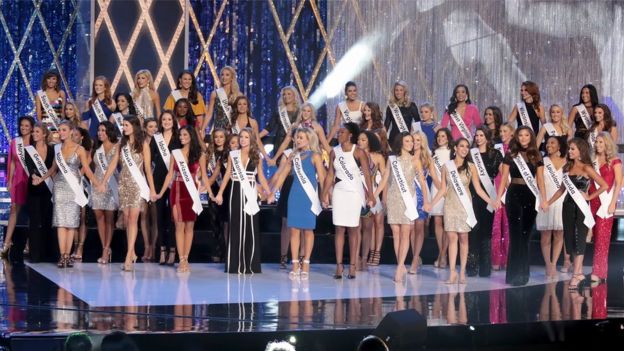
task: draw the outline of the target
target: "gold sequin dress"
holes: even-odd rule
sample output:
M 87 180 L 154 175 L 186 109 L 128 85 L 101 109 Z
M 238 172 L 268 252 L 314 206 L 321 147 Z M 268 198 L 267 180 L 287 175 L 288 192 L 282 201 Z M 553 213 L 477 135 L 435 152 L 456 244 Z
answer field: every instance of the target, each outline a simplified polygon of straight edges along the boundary
M 448 232 L 455 232 L 466 233 L 471 231 L 470 227 L 467 223 L 467 214 L 455 190 L 452 186 L 448 170 L 446 170 L 447 182 L 447 190 L 444 205 L 444 230 Z M 472 198 L 469 190 L 470 178 L 467 171 L 464 170 L 459 172 L 461 181 L 468 194 L 469 198 Z M 469 202 L 472 206 L 472 201 Z
M 404 214 L 406 207 L 393 174 L 389 174 L 389 183 L 387 199 L 387 216 L 388 224 L 413 224 L 413 222 Z M 404 176 L 407 182 L 411 198 L 413 198 L 415 194 L 415 184 L 412 180 L 416 177 L 416 170 L 413 165 L 411 155 L 401 156 L 397 158 Z
M 128 208 L 141 208 L 142 202 L 143 201 L 140 195 L 140 188 L 133 178 L 131 173 L 125 162 L 120 158 L 120 162 L 122 163 L 122 167 L 119 178 L 119 200 L 120 210 Z M 143 158 L 141 153 L 137 153 L 132 150 L 131 154 L 134 161 L 137 165 L 143 176 Z

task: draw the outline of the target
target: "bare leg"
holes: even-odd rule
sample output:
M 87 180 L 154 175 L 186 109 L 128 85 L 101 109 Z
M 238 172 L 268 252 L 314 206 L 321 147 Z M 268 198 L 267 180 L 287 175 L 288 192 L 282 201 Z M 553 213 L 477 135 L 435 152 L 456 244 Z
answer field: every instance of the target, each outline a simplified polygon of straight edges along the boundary
M 143 207 L 142 211 L 140 215 L 140 223 L 143 241 L 144 243 L 144 250 L 143 255 L 141 259 L 143 262 L 147 262 L 149 258 L 149 254 L 150 246 L 149 248 L 150 240 L 150 235 L 148 223 L 149 223 L 149 210 L 147 202 L 143 202 L 142 207 Z
M 361 221 L 362 226 L 361 233 L 362 246 L 361 247 L 360 268 L 364 269 L 367 262 L 368 262 L 368 258 L 371 247 L 373 247 L 372 243 L 374 234 L 374 217 L 370 216 L 372 217 L 362 218 Z
M 103 210 L 94 210 L 94 214 L 95 214 L 98 232 L 99 237 L 101 242 L 102 250 L 102 254 L 98 262 L 101 263 L 107 253 L 106 239 L 107 231 L 107 225 L 105 211 Z
M 545 264 L 545 275 L 549 277 L 552 273 L 551 269 L 552 269 L 551 253 L 552 243 L 552 237 L 553 231 L 547 230 L 545 231 L 541 231 L 541 235 L 540 244 L 541 249 Z
M 434 230 L 438 246 L 439 252 L 438 258 L 434 264 L 434 267 L 437 264 L 438 267 L 443 268 L 446 266 L 447 261 L 446 257 L 448 245 L 448 238 L 444 231 L 443 222 L 443 216 L 434 216 Z
M 280 236 L 281 240 L 280 245 L 280 253 L 282 257 L 287 256 L 288 252 L 288 246 L 291 239 L 291 234 L 288 227 L 287 226 L 287 218 L 283 217 L 282 219 Z M 294 259 L 297 256 L 293 256 Z
M 16 225 L 17 221 L 17 217 L 21 208 L 21 205 L 11 204 L 10 208 L 10 212 L 8 221 L 6 234 L 4 238 L 4 247 L 2 250 L 2 256 L 5 257 L 8 255 L 8 251 L 12 243 L 12 238 Z
M 298 261 L 300 246 L 300 230 L 296 228 L 289 228 L 290 232 L 290 245 L 292 260 L 292 267 L 291 271 L 294 275 L 299 272 L 300 266 L 302 263 Z
M 384 215 L 382 211 L 381 213 L 375 214 L 375 228 L 374 239 L 375 237 L 374 249 L 379 252 L 381 249 L 385 232 L 384 219 Z
M 552 270 L 551 272 L 553 276 L 556 275 L 556 266 L 559 258 L 562 251 L 563 245 L 563 231 L 561 230 L 556 230 L 558 231 L 553 231 L 554 237 L 553 243 L 552 246 L 553 247 L 551 259 Z
M 420 260 L 420 252 L 421 252 L 424 240 L 424 228 L 425 220 L 415 220 L 413 227 L 413 231 L 410 236 L 410 242 L 413 255 L 411 266 L 409 272 L 415 274 L 417 270 Z
M 349 274 L 349 278 L 354 278 L 356 274 L 356 269 L 358 265 L 359 251 L 359 245 L 361 242 L 360 233 L 360 226 L 356 227 L 351 227 L 347 228 L 349 237 L 349 251 L 350 259 Z
M 341 226 L 335 226 L 335 254 L 337 267 L 336 268 L 336 272 L 335 276 L 342 276 L 343 270 L 343 261 L 344 237 L 346 228 Z
M 466 281 L 465 273 L 466 267 L 469 248 L 468 233 L 457 233 L 459 237 L 459 242 L 460 264 L 460 283 L 464 284 Z
M 127 240 L 128 246 L 124 266 L 125 270 L 131 270 L 132 268 L 131 264 L 136 260 L 135 244 L 138 233 L 138 220 L 140 212 L 140 208 L 125 208 L 124 211 L 124 215 L 126 219 L 126 224 Z
M 448 247 L 449 263 L 449 267 L 450 273 L 449 278 L 447 281 L 448 284 L 452 284 L 456 282 L 457 278 L 456 267 L 456 263 L 458 248 L 458 236 L 457 232 L 447 232 L 448 238 Z

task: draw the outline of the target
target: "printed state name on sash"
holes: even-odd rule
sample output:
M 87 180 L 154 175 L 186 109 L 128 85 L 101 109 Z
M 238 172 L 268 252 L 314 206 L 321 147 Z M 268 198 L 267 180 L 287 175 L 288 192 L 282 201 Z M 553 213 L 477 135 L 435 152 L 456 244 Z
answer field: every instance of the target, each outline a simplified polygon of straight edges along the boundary
M 421 122 L 412 122 L 412 132 L 423 132 L 421 124 Z
M 527 126 L 533 130 L 533 127 L 531 123 L 526 104 L 524 102 L 520 102 L 518 103 L 517 104 L 517 111 L 520 118 L 521 124 L 521 125 L 526 126 Z
M 62 144 L 55 145 L 55 158 L 57 165 L 58 170 L 63 176 L 66 181 L 72 190 L 74 194 L 74 199 L 73 201 L 81 207 L 84 207 L 88 202 L 88 200 L 84 193 L 83 188 L 79 180 L 71 171 L 64 158 L 62 154 Z
M 480 181 L 486 191 L 488 195 L 491 199 L 496 199 L 496 190 L 492 181 L 487 171 L 483 160 L 480 152 L 478 148 L 472 148 L 470 151 L 473 161 L 477 170 Z M 493 212 L 495 209 L 488 204 L 487 209 L 488 211 Z
M 462 136 L 470 141 L 472 141 L 472 135 L 469 129 L 462 118 L 457 111 L 452 112 L 450 116 L 454 123 L 455 124 L 462 135 Z
M 45 110 L 47 118 L 45 122 L 51 124 L 54 129 L 58 129 L 57 125 L 58 117 L 55 110 L 53 108 L 46 93 L 42 90 L 37 90 L 37 96 L 39 97 L 43 110 Z
M 472 206 L 472 201 L 468 195 L 467 190 L 464 186 L 460 178 L 458 169 L 455 164 L 454 160 L 449 160 L 445 165 L 448 171 L 449 175 L 449 180 L 450 184 L 456 193 L 459 198 L 463 208 L 466 212 L 467 216 L 467 224 L 472 228 L 477 224 L 477 220 Z
M 150 192 L 149 187 L 145 178 L 133 158 L 129 145 L 127 145 L 122 148 L 121 152 L 121 156 L 124 162 L 128 168 L 130 172 L 133 179 L 138 186 L 140 191 L 140 196 L 147 201 L 150 201 Z
M 503 157 L 505 156 L 504 145 L 501 143 L 496 143 L 498 144 L 494 144 L 494 148 L 500 152 Z
M 221 87 L 216 90 L 217 97 L 224 113 L 227 119 L 230 124 L 232 123 L 232 115 L 231 117 L 232 110 L 231 106 L 229 104 L 229 100 L 224 88 Z
M 172 90 L 171 95 L 173 98 L 175 103 L 176 102 L 183 98 L 180 91 L 176 89 L 177 90 Z
M 559 136 L 559 134 L 554 127 L 555 126 L 551 123 L 547 123 L 543 125 L 545 126 L 544 127 L 549 136 Z
M 540 204 L 540 196 L 536 181 L 531 172 L 527 164 L 521 155 L 519 154 L 513 159 L 528 188 L 532 192 L 535 197 L 535 210 L 539 212 Z
M 396 104 L 390 104 L 389 107 L 393 117 L 394 121 L 398 128 L 401 133 L 405 132 L 409 132 L 408 126 L 405 122 L 404 118 L 398 105 Z
M 405 208 L 404 215 L 411 221 L 415 221 L 418 217 L 418 212 L 408 187 L 408 183 L 402 170 L 400 162 L 396 156 L 390 155 L 388 161 L 389 161 L 393 176 L 398 188 L 404 203 L 406 210 Z
M 24 171 L 27 175 L 28 176 L 30 176 L 30 174 L 27 167 L 26 166 L 26 152 L 24 142 L 22 137 L 16 137 L 15 140 L 15 147 L 17 156 Z
M 608 212 L 609 206 L 613 197 L 614 189 L 614 185 L 607 191 L 602 192 L 599 196 L 600 202 L 600 207 L 595 214 L 601 218 L 606 219 L 614 216 Z M 595 171 L 600 175 L 600 168 L 595 159 L 592 161 Z M 595 182 L 596 189 L 600 188 L 599 183 Z
M 235 176 L 239 179 L 241 186 L 245 199 L 244 211 L 249 215 L 254 215 L 260 211 L 257 201 L 257 192 L 255 188 L 251 184 L 246 175 L 246 171 L 243 165 L 241 157 L 241 150 L 234 150 L 230 152 L 230 156 L 232 160 L 232 171 Z
M 171 152 L 177 164 L 180 175 L 193 202 L 192 210 L 198 215 L 203 211 L 199 192 L 194 179 L 182 152 L 181 149 L 176 149 Z
M 123 136 L 123 124 L 124 118 L 122 114 L 118 112 L 111 114 L 111 118 L 112 116 L 114 120 L 116 125 Z
M 106 115 L 103 110 L 103 108 L 99 100 L 95 99 L 92 104 L 92 108 L 97 118 L 100 123 L 106 121 L 107 119 Z
M 279 117 L 281 124 L 284 129 L 284 130 L 287 134 L 291 127 L 291 123 L 289 118 L 288 113 L 285 107 L 279 107 L 278 111 Z
M 108 168 L 108 164 L 105 153 L 104 147 L 103 145 L 95 151 L 95 161 L 100 168 L 103 174 L 106 174 Z M 114 175 L 109 178 L 108 184 L 113 198 L 113 203 L 118 204 L 119 202 L 119 198 L 118 185 Z
M 302 154 L 298 153 L 293 157 L 292 163 L 294 164 L 292 166 L 298 179 L 310 201 L 311 201 L 311 206 L 310 210 L 317 216 L 321 213 L 322 209 L 320 201 L 318 195 L 317 190 L 313 187 L 303 169 L 301 155 Z M 308 156 L 312 158 L 312 155 Z
M 598 136 L 598 132 L 595 130 L 594 130 L 590 132 L 589 137 L 588 143 L 589 142 L 591 148 L 594 149 L 596 141 Z
M 166 167 L 169 171 L 171 159 L 170 161 L 171 154 L 168 148 L 168 146 L 166 142 L 162 133 L 157 133 L 153 135 L 153 136 L 157 146 L 157 148 L 161 157 Z
M 338 105 L 343 117 L 344 123 L 348 123 L 353 122 L 351 117 L 350 116 L 350 111 L 346 102 L 345 101 L 341 101 Z
M 581 193 L 571 180 L 568 173 L 565 173 L 562 180 L 567 192 L 572 198 L 579 209 L 580 209 L 584 216 L 583 224 L 589 229 L 590 229 L 595 225 L 595 221 L 591 212 L 590 206 Z
M 26 150 L 30 156 L 34 163 L 38 172 L 41 177 L 45 176 L 48 172 L 48 169 L 43 159 L 36 150 L 34 146 L 30 145 L 26 147 Z M 46 185 L 51 193 L 53 193 L 53 180 L 49 177 L 45 179 Z
M 586 129 L 590 129 L 593 123 L 592 122 L 591 117 L 585 106 L 582 104 L 576 106 L 576 108 L 579 114 L 584 125 L 585 125 Z
M 556 189 L 559 189 L 561 185 L 562 179 L 562 173 L 556 169 L 556 168 L 549 157 L 544 157 L 543 160 L 545 172 L 546 174 L 553 183 Z
M 362 202 L 361 205 L 365 206 L 365 200 L 363 192 L 362 180 L 359 169 L 353 155 L 356 146 L 354 144 L 350 154 L 345 154 L 339 144 L 334 149 L 335 158 L 338 162 L 338 167 L 336 167 L 336 175 L 340 180 L 346 184 L 348 184 L 351 189 L 359 194 Z

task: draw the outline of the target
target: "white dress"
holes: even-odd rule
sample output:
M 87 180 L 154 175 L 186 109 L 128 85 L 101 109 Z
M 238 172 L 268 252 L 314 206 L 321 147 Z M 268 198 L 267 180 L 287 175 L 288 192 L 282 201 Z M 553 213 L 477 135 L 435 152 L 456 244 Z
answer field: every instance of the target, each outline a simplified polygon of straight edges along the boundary
M 363 115 L 361 109 L 362 111 L 363 106 L 363 102 L 360 102 L 360 104 L 358 110 L 354 111 L 353 110 L 349 110 L 349 116 L 352 122 L 358 125 L 358 127 L 361 123 Z M 344 125 L 346 122 L 344 118 L 344 116 L 342 116 L 342 120 L 341 125 Z M 348 104 L 347 107 L 348 109 Z
M 443 165 L 450 160 L 450 150 L 446 147 L 439 147 L 434 151 L 434 155 L 438 156 L 439 164 Z M 429 215 L 434 216 L 442 216 L 444 207 L 444 196 L 432 209 Z M 433 199 L 438 191 L 438 190 L 432 182 L 430 190 L 430 198 Z M 441 173 L 438 172 L 437 176 L 441 181 Z
M 344 158 L 351 162 L 346 163 L 348 172 L 354 177 L 355 181 L 350 181 L 347 174 L 343 170 L 340 164 L 339 153 L 341 146 L 339 145 L 334 148 L 335 157 L 333 165 L 335 171 L 336 181 L 332 195 L 332 217 L 334 226 L 353 227 L 358 227 L 360 222 L 361 210 L 365 203 L 364 187 L 360 179 L 360 170 L 353 156 L 354 151 L 356 146 L 354 144 L 350 152 L 342 152 Z
M 536 220 L 536 227 L 538 231 L 549 230 L 563 230 L 562 215 L 562 207 L 565 196 L 561 196 L 557 201 L 550 205 L 548 211 L 546 212 L 540 210 L 537 215 Z M 546 193 L 546 198 L 549 200 L 558 189 L 545 167 L 543 167 L 544 173 L 544 181 Z M 563 173 L 562 167 L 558 170 L 556 170 L 557 179 L 561 180 Z M 544 164 L 550 161 L 548 157 L 544 157 Z

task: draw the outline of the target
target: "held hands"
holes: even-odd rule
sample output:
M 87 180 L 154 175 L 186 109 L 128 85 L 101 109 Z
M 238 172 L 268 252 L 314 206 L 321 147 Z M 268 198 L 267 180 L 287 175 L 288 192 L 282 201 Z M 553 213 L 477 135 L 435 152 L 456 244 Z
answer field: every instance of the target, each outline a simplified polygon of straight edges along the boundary
M 549 207 L 548 201 L 543 201 L 540 203 L 540 207 L 543 212 L 547 212 Z
M 608 214 L 613 215 L 615 213 L 616 205 L 615 203 L 611 203 L 608 208 Z
M 321 201 L 322 207 L 326 209 L 329 208 L 329 203 L 330 203 L 329 199 L 329 195 L 328 194 L 324 194 L 326 195 L 323 195 Z
M 589 197 L 588 193 L 584 192 L 581 192 L 581 193 L 583 197 L 586 201 L 590 201 L 590 195 Z
M 271 158 L 267 156 L 266 159 L 267 164 L 270 166 L 275 166 L 276 164 L 276 160 L 273 158 Z
M 33 175 L 32 180 L 32 184 L 36 186 L 42 183 L 42 178 L 36 175 Z M 8 182 L 7 187 L 8 190 L 11 189 L 11 184 L 9 183 Z
M 272 192 L 268 195 L 267 202 L 269 204 L 271 204 L 275 202 L 275 196 L 274 192 Z
M 428 213 L 431 212 L 432 208 L 431 203 L 429 202 L 424 202 L 423 207 L 422 205 L 423 211 L 424 211 Z
M 151 202 L 154 202 L 158 200 L 159 198 L 159 197 L 155 192 L 151 192 L 150 194 L 150 198 Z
M 104 193 L 106 190 L 106 184 L 97 182 L 94 186 L 95 191 L 99 193 Z
M 220 193 L 215 197 L 214 198 L 215 203 L 219 204 L 217 205 L 222 205 L 223 201 L 223 198 L 221 193 Z

